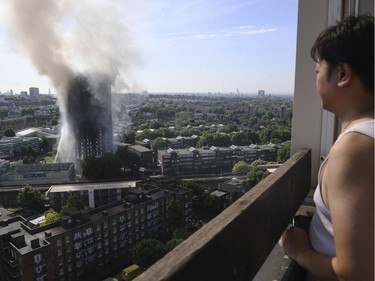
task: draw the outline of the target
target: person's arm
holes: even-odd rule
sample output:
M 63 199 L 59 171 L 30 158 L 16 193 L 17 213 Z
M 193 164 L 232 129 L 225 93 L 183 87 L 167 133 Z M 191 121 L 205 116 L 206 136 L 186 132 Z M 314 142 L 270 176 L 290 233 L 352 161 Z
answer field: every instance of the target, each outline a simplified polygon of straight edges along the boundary
M 303 230 L 297 227 L 292 227 L 284 233 L 279 243 L 288 256 L 322 281 L 327 280 L 359 280 L 364 281 L 369 280 L 373 281 L 374 267 L 374 206 L 374 142 L 367 137 L 357 134 L 351 134 L 341 140 L 339 144 L 330 153 L 330 157 L 324 172 L 324 180 L 327 193 L 326 203 L 330 209 L 334 231 L 334 238 L 336 250 L 336 257 L 331 258 L 320 254 L 313 250 L 309 242 L 308 234 Z
M 374 197 L 374 144 L 373 140 L 366 136 L 356 133 L 351 133 L 343 137 L 330 153 L 330 158 L 324 174 L 327 194 L 326 202 L 331 214 L 333 229 L 336 252 L 336 257 L 332 261 L 333 270 L 341 280 L 374 280 Z
M 332 264 L 333 258 L 322 255 L 312 249 L 309 240 L 307 232 L 302 229 L 298 227 L 292 227 L 285 231 L 279 243 L 279 244 L 288 256 L 293 260 L 312 274 L 317 277 L 322 281 L 328 281 L 339 280 L 334 272 Z

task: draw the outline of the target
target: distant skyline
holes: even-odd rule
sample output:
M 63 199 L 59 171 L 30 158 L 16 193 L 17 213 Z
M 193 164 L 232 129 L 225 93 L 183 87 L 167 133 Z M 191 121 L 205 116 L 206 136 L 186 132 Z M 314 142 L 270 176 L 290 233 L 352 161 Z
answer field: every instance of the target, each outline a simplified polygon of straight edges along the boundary
M 121 72 L 123 82 L 117 85 L 115 91 L 132 91 L 204 93 L 210 92 L 235 93 L 254 93 L 263 88 L 267 94 L 293 93 L 294 85 L 297 21 L 297 0 L 193 0 L 189 1 L 183 0 L 106 0 L 115 7 L 113 17 L 118 16 L 121 23 L 125 26 L 128 38 L 118 60 L 126 59 L 126 71 Z M 39 87 L 41 93 L 57 93 L 52 83 L 46 76 L 40 75 L 18 41 L 8 32 L 12 23 L 7 16 L 6 5 L 10 0 L 1 0 L 0 6 L 0 89 L 2 93 L 11 90 L 17 93 L 27 91 L 31 87 Z M 86 1 L 91 6 L 87 7 L 87 17 L 101 17 L 99 5 L 101 1 Z M 69 38 L 69 18 L 58 23 Z M 115 33 L 112 28 L 111 33 L 121 38 L 123 34 Z M 71 61 L 78 64 L 79 58 Z M 63 0 L 68 3 L 73 0 Z M 100 29 L 101 25 L 94 28 Z

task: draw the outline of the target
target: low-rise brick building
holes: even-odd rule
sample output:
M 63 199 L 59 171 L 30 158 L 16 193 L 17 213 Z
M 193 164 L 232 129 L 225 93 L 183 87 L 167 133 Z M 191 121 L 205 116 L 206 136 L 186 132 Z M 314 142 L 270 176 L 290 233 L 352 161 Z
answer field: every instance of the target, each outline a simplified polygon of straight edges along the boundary
M 0 280 L 21 280 L 26 281 L 61 280 L 100 280 L 112 273 L 113 268 L 117 266 L 119 268 L 131 262 L 132 250 L 138 242 L 145 238 L 151 238 L 164 239 L 170 236 L 175 226 L 168 218 L 168 204 L 174 199 L 180 204 L 182 212 L 181 226 L 186 225 L 190 222 L 192 193 L 190 189 L 163 184 L 163 188 L 148 182 L 143 182 L 138 186 L 127 191 L 123 201 L 116 201 L 108 205 L 82 212 L 75 209 L 68 209 L 60 221 L 41 227 L 33 227 L 25 218 L 18 216 L 0 216 Z
M 170 176 L 196 175 L 211 174 L 215 174 L 219 175 L 224 174 L 230 174 L 233 167 L 237 162 L 242 161 L 249 163 L 253 162 L 254 160 L 261 159 L 267 161 L 275 161 L 277 156 L 277 151 L 278 147 L 270 144 L 271 145 L 260 145 L 240 146 L 220 147 L 200 148 L 178 149 L 158 150 L 158 164 L 161 168 L 163 175 Z

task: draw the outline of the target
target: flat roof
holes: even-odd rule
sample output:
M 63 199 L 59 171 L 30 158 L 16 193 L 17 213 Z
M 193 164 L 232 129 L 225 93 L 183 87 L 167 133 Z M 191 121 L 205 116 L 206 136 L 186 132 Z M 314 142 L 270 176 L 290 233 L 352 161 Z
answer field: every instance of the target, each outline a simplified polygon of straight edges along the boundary
M 92 190 L 115 189 L 119 189 L 132 188 L 136 187 L 136 183 L 140 181 L 124 181 L 122 182 L 98 183 L 87 183 L 59 185 L 52 185 L 47 192 L 66 192 L 73 191 Z

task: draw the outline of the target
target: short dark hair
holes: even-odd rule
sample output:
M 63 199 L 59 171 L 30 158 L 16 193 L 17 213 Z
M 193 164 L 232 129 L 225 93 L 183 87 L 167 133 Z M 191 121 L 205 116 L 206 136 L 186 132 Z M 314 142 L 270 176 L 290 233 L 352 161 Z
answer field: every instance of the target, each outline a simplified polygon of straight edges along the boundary
M 329 64 L 329 76 L 331 73 L 333 68 L 337 67 L 340 63 L 346 63 L 350 65 L 354 72 L 359 78 L 367 91 L 374 95 L 374 16 L 371 14 L 364 14 L 357 17 L 351 16 L 345 18 L 342 22 L 338 22 L 337 25 L 330 27 L 320 33 L 311 49 L 310 55 L 315 61 L 324 60 Z

